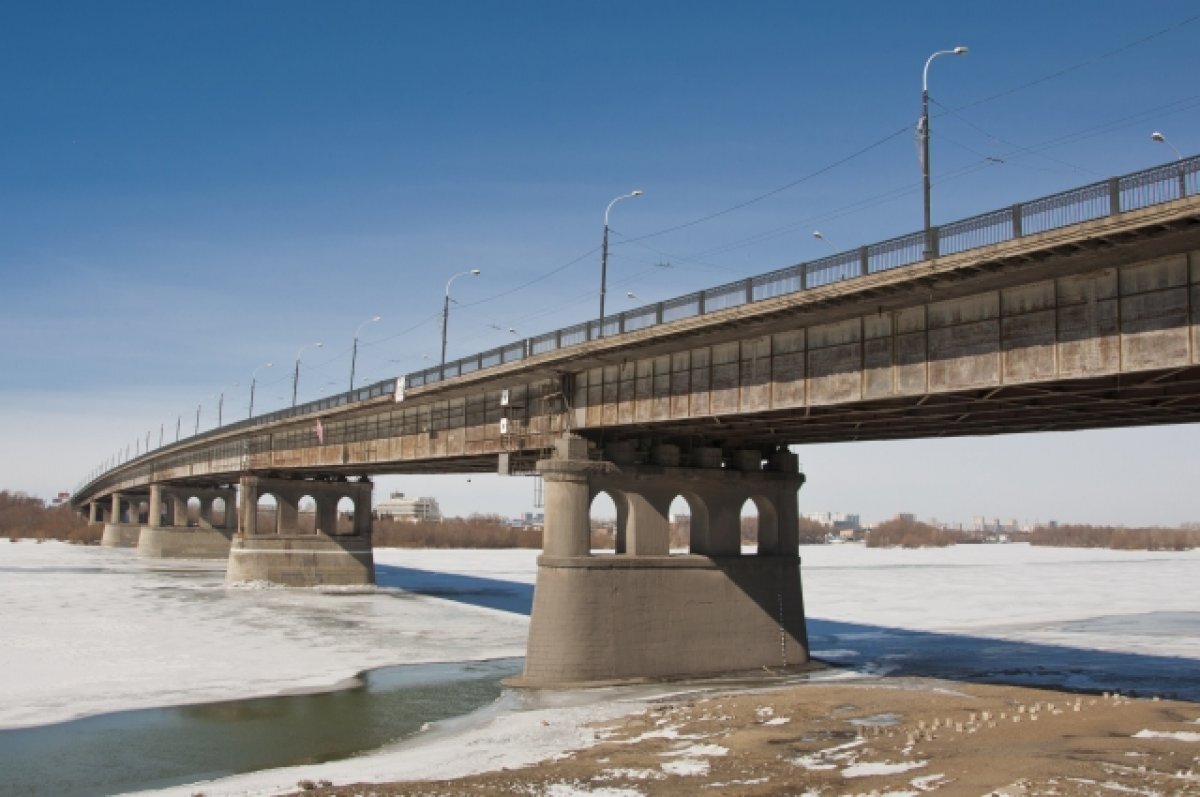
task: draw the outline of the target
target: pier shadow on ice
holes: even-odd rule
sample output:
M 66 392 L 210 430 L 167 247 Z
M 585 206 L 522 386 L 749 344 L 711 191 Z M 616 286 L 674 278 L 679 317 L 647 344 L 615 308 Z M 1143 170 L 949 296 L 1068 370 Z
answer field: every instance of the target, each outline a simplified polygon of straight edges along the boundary
M 1131 652 L 1117 652 L 1090 648 L 885 627 L 809 617 L 810 655 L 829 663 L 879 675 L 932 677 L 941 679 L 1055 688 L 1085 692 L 1114 691 L 1132 695 L 1159 696 L 1200 702 L 1200 661 L 1181 657 Z M 1028 627 L 1068 633 L 1102 634 L 1118 642 L 1123 632 L 1141 637 L 1179 634 L 1193 636 L 1200 631 L 1200 612 L 1156 612 L 1132 616 L 1103 617 Z
M 376 583 L 378 587 L 395 588 L 411 593 L 444 599 L 529 616 L 532 609 L 534 586 L 526 583 L 490 578 L 424 570 L 376 563 Z
M 983 636 L 915 630 L 808 617 L 807 626 L 811 655 L 826 662 L 871 674 L 922 677 L 1055 688 L 1088 692 L 1117 691 L 1128 694 L 1156 695 L 1200 702 L 1200 661 L 1181 657 L 994 638 Z M 511 581 L 377 564 L 378 585 L 488 608 L 528 615 L 532 608 L 533 585 Z M 1022 626 L 1024 630 L 1052 630 L 1066 635 L 1099 636 L 1118 643 L 1122 637 L 1195 636 L 1200 633 L 1200 612 L 1155 612 L 1137 615 L 1104 617 Z

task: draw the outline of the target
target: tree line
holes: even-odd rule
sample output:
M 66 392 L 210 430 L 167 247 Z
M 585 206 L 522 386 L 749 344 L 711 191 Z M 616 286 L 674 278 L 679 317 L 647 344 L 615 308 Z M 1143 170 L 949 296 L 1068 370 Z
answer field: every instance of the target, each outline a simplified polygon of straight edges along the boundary
M 11 540 L 22 539 L 51 539 L 82 543 L 99 543 L 102 533 L 102 525 L 91 526 L 71 508 L 65 505 L 47 507 L 42 500 L 22 493 L 0 490 L 0 538 L 6 537 Z

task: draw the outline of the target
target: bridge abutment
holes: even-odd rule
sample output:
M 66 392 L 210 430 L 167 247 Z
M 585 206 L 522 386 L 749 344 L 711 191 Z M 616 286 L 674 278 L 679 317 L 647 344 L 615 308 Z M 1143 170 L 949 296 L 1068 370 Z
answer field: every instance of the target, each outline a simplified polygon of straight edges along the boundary
M 366 585 L 376 583 L 371 542 L 371 482 L 365 479 L 354 482 L 281 479 L 248 475 L 242 477 L 238 528 L 230 549 L 226 582 L 263 581 L 287 586 L 304 587 L 323 585 Z M 339 530 L 338 503 L 344 499 L 354 502 L 353 519 L 348 528 Z M 314 503 L 312 531 L 301 528 L 301 508 L 307 498 Z M 259 500 L 268 495 L 274 498 L 274 508 L 260 512 Z
M 797 542 L 796 494 L 804 480 L 792 455 L 780 451 L 764 471 L 757 451 L 751 459 L 731 457 L 732 467 L 712 467 L 681 467 L 676 464 L 620 464 L 589 459 L 586 440 L 567 438 L 559 442 L 554 456 L 537 464 L 545 482 L 545 541 L 538 569 L 524 674 L 514 682 L 522 686 L 549 687 L 697 676 L 800 665 L 809 661 Z M 590 551 L 590 504 L 597 493 L 608 492 L 618 509 L 618 543 L 624 530 L 624 552 L 595 556 Z M 681 494 L 692 508 L 692 554 L 669 553 L 669 506 Z M 741 555 L 740 509 L 748 499 L 758 505 L 762 545 L 757 554 Z M 678 456 L 652 454 L 651 461 L 678 463 Z

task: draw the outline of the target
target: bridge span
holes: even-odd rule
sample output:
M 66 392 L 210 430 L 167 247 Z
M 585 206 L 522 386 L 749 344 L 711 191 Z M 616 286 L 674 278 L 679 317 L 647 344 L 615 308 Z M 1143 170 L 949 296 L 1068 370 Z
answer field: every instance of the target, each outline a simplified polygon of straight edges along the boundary
M 107 521 L 106 540 L 167 554 L 204 531 L 215 555 L 229 555 L 229 578 L 300 584 L 374 581 L 370 547 L 370 476 L 389 473 L 538 472 L 545 478 L 546 521 L 525 672 L 526 682 L 539 686 L 796 665 L 807 660 L 797 541 L 797 493 L 804 481 L 789 446 L 823 442 L 1070 430 L 1200 421 L 1200 158 L 1192 158 L 943 226 L 936 231 L 936 256 L 923 260 L 924 235 L 919 233 L 561 330 L 356 391 L 222 427 L 95 473 L 71 498 L 94 522 Z M 617 508 L 617 556 L 593 556 L 589 549 L 589 506 L 599 492 L 609 493 Z M 692 518 L 690 555 L 669 556 L 666 513 L 677 495 L 688 500 Z M 758 556 L 741 556 L 738 518 L 745 501 L 754 501 L 761 521 Z M 280 508 L 273 529 L 257 526 L 258 497 L 273 494 Z M 316 502 L 316 531 L 299 532 L 296 509 L 306 496 Z M 181 528 L 189 496 L 201 498 L 201 530 Z M 348 499 L 356 507 L 354 527 L 338 530 L 337 503 Z M 225 528 L 214 528 L 212 505 L 225 503 Z

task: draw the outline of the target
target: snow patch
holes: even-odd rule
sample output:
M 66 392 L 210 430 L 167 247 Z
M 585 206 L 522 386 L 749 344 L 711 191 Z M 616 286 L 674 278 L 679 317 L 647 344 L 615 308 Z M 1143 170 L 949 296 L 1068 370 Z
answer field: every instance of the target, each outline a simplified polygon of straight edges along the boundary
M 707 775 L 710 770 L 710 763 L 705 759 L 681 759 L 676 761 L 667 762 L 661 765 L 662 770 L 670 774 L 682 776 L 700 776 Z
M 843 777 L 852 778 L 898 774 L 923 767 L 927 765 L 927 761 L 922 761 L 892 763 L 884 762 L 868 762 L 852 764 L 842 771 Z
M 1146 739 L 1150 738 L 1169 739 L 1188 742 L 1200 742 L 1200 732 L 1182 731 L 1171 732 L 1167 731 L 1142 730 L 1132 736 L 1136 738 Z

